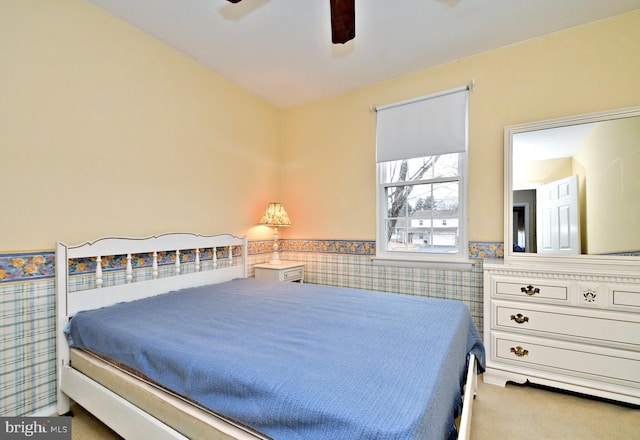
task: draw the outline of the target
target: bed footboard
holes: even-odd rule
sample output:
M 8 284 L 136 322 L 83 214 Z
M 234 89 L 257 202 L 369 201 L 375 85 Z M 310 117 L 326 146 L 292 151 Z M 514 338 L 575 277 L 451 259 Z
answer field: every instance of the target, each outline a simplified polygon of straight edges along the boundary
M 189 438 L 174 428 L 81 372 L 70 367 L 64 367 L 61 373 L 63 392 L 124 438 L 152 438 L 156 440 L 172 440 L 194 438 L 198 437 L 216 440 L 260 440 L 264 438 L 223 420 L 151 385 L 139 380 L 129 380 L 129 386 L 136 388 L 147 394 L 147 399 L 162 403 L 166 407 L 170 406 L 188 418 L 178 417 L 173 420 L 188 420 L 185 433 L 190 433 Z M 125 382 L 128 378 L 127 374 L 113 367 L 107 366 L 108 373 L 121 377 Z
M 124 438 L 152 438 L 156 440 L 167 440 L 188 439 L 168 426 L 157 420 L 111 391 L 69 367 L 63 367 L 60 377 L 63 383 L 61 388 L 64 393 Z
M 459 430 L 458 440 L 469 440 L 471 427 L 472 410 L 473 402 L 477 393 L 477 359 L 474 354 L 470 354 L 463 399 L 463 407 Z

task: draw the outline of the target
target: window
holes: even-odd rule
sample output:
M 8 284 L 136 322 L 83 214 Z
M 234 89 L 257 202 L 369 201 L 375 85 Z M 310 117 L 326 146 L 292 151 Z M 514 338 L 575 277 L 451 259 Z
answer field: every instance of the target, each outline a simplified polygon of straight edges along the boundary
M 466 224 L 467 103 L 468 93 L 465 88 L 378 108 L 377 123 L 378 194 L 377 209 L 377 257 L 386 260 L 438 261 L 443 262 L 466 261 L 468 250 Z

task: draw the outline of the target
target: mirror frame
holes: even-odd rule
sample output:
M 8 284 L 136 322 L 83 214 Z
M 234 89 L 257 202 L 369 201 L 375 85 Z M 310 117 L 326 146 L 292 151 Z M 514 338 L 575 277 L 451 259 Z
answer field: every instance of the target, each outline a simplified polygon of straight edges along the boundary
M 515 134 L 526 132 L 594 122 L 640 116 L 640 106 L 619 109 L 558 118 L 508 126 L 504 130 L 504 236 L 504 254 L 505 262 L 516 264 L 529 264 L 539 262 L 561 263 L 578 267 L 583 265 L 614 266 L 618 269 L 623 268 L 635 271 L 640 270 L 640 256 L 614 256 L 592 255 L 583 254 L 574 256 L 560 255 L 556 256 L 543 254 L 513 252 L 513 212 L 513 196 L 512 141 Z

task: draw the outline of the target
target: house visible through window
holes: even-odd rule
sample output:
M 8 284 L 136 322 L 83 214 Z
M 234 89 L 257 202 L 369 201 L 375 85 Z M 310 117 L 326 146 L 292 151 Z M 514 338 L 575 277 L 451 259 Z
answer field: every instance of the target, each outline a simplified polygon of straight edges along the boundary
M 465 88 L 387 106 L 377 109 L 378 213 L 377 257 L 390 259 L 461 260 L 467 258 L 466 204 L 467 106 L 468 92 Z

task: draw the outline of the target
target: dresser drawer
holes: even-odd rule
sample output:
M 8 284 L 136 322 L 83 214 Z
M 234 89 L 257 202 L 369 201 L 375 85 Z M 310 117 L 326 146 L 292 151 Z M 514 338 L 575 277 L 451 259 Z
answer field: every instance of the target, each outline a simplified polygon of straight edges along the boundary
M 512 297 L 520 299 L 546 299 L 562 301 L 567 301 L 569 297 L 569 287 L 568 283 L 559 282 L 557 283 L 550 283 L 549 280 L 542 281 L 528 280 L 500 280 L 496 282 L 495 291 L 496 295 L 503 296 Z
M 635 286 L 627 285 L 616 285 L 610 287 L 610 303 L 613 307 L 636 312 L 640 312 L 640 286 L 634 285 Z
M 304 269 L 301 267 L 297 267 L 299 268 L 294 268 L 286 270 L 282 272 L 282 279 L 285 281 L 289 281 L 298 280 L 302 279 L 304 274 Z
M 587 343 L 605 345 L 635 344 L 640 348 L 640 316 L 633 314 L 570 309 L 566 307 L 543 306 L 527 303 L 516 304 L 507 302 L 493 301 L 494 323 L 494 328 L 509 331 L 516 330 L 524 332 L 544 333 L 547 337 L 580 339 Z
M 578 375 L 597 380 L 610 382 L 640 388 L 640 352 L 589 346 L 578 344 L 532 337 L 492 333 L 492 337 L 495 350 L 492 354 L 494 361 L 518 365 L 523 367 L 556 372 L 562 374 Z

